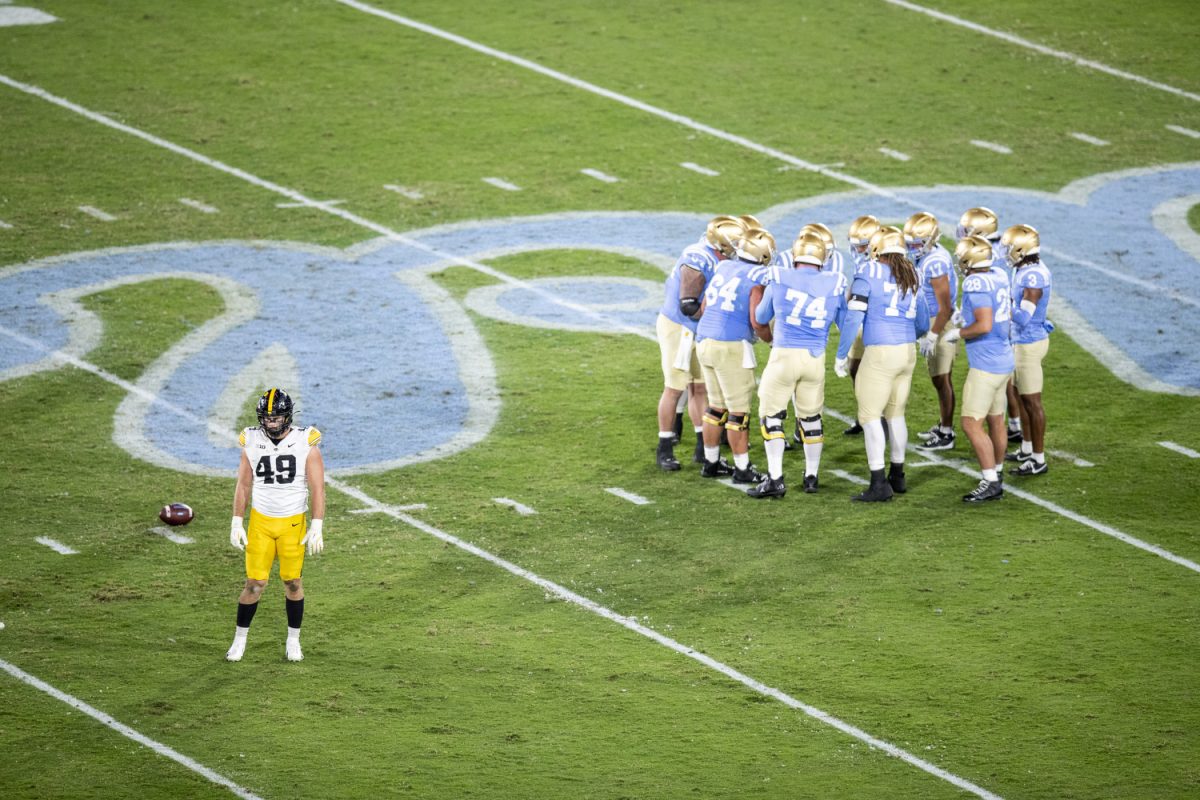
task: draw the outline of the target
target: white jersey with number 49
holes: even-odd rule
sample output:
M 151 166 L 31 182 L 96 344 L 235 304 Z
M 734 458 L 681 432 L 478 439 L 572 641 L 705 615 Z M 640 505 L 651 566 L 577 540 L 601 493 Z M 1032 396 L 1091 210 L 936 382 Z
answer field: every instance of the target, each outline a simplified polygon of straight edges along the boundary
M 308 501 L 308 488 L 306 474 L 307 457 L 311 449 L 319 443 L 322 435 L 316 427 L 293 427 L 277 444 L 259 427 L 248 427 L 239 435 L 239 441 L 249 462 L 253 476 L 252 506 L 258 513 L 272 517 L 289 517 L 306 512 Z

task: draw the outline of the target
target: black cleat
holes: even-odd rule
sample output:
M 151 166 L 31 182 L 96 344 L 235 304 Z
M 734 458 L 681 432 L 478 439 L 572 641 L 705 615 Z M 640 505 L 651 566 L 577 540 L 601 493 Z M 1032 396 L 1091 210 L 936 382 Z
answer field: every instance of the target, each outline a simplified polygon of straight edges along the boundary
M 1019 467 L 1015 470 L 1014 474 L 1018 476 L 1028 476 L 1044 474 L 1048 471 L 1048 464 L 1044 461 L 1040 464 L 1031 458 L 1022 462 Z
M 732 479 L 734 483 L 741 484 L 759 484 L 766 476 L 756 470 L 753 464 L 748 464 L 745 469 L 734 468 Z
M 906 493 L 906 486 L 905 475 L 903 469 L 903 464 L 892 462 L 889 469 L 887 480 L 895 494 L 902 494 Z
M 939 430 L 936 435 L 915 446 L 922 450 L 943 450 L 952 449 L 955 444 L 955 435 L 953 431 L 947 432 L 943 432 Z
M 1005 461 L 1021 463 L 1032 460 L 1032 453 L 1026 453 L 1022 451 L 1015 451 L 1015 452 L 1005 454 Z
M 758 499 L 767 498 L 782 498 L 786 493 L 786 487 L 782 476 L 778 479 L 773 479 L 766 475 L 758 485 L 753 487 L 746 492 L 748 496 Z
M 1007 437 L 1008 442 L 1013 443 L 1020 442 L 1022 439 L 1022 431 L 1019 429 L 1016 430 L 1009 427 Z
M 927 441 L 937 436 L 940 427 L 940 423 L 936 423 L 928 430 L 917 432 L 917 438 L 922 442 Z
M 818 476 L 814 474 L 815 475 L 805 475 L 803 481 L 803 488 L 806 493 L 818 493 Z
M 721 458 L 714 462 L 704 461 L 701 467 L 700 473 L 702 477 L 709 478 L 727 477 L 734 474 L 734 468 L 725 459 Z
M 860 435 L 863 433 L 863 429 L 860 423 L 856 420 L 852 425 L 843 431 L 843 435 L 852 436 Z
M 673 434 L 673 444 L 678 444 L 681 440 L 683 424 L 683 416 L 682 412 L 676 412 L 675 419 L 672 430 Z
M 659 468 L 665 471 L 677 471 L 681 469 L 681 464 L 675 457 L 673 453 L 673 448 L 670 443 L 671 439 L 664 439 L 660 438 L 656 455 L 656 461 Z
M 870 484 L 866 490 L 859 494 L 851 497 L 852 501 L 861 502 L 885 502 L 891 500 L 894 493 L 892 488 L 885 477 L 882 469 L 872 471 Z
M 1000 499 L 1003 495 L 1003 491 L 1002 480 L 992 481 L 982 479 L 974 490 L 963 496 L 963 501 L 969 503 L 978 503 Z

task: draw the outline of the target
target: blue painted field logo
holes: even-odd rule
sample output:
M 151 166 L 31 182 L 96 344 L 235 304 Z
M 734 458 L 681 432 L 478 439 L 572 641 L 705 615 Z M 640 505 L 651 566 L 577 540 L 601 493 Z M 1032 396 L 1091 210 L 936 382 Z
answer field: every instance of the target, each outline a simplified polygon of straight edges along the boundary
M 477 288 L 459 304 L 430 275 L 453 263 L 389 240 L 374 240 L 345 251 L 288 243 L 230 242 L 161 245 L 83 253 L 0 270 L 0 327 L 80 358 L 100 342 L 100 323 L 79 304 L 81 297 L 118 286 L 171 276 L 211 285 L 225 301 L 221 315 L 192 331 L 151 364 L 116 410 L 113 440 L 135 456 L 172 469 L 228 476 L 237 460 L 229 433 L 246 420 L 254 392 L 264 383 L 281 383 L 294 393 L 302 416 L 325 429 L 327 459 L 337 476 L 379 471 L 458 452 L 483 440 L 496 421 L 500 402 L 491 357 L 467 310 L 506 322 L 571 330 L 636 333 L 651 339 L 663 282 L 592 275 L 570 277 L 570 251 L 592 250 L 632 256 L 667 271 L 681 248 L 698 237 L 708 217 L 700 214 L 597 212 L 461 223 L 406 234 L 447 255 L 479 262 L 524 252 L 557 251 L 564 260 L 564 276 Z M 1004 226 L 1022 220 L 1038 226 L 1056 285 L 1051 317 L 1125 381 L 1154 390 L 1200 395 L 1200 355 L 1189 344 L 1200 340 L 1200 238 L 1186 224 L 1187 210 L 1200 200 L 1200 165 L 1192 164 L 1090 177 L 1054 194 L 990 187 L 904 188 L 896 193 L 953 213 L 977 204 L 996 209 Z M 810 220 L 826 221 L 843 242 L 846 225 L 860 213 L 902 221 L 912 208 L 885 198 L 856 192 L 827 195 L 778 206 L 756 214 L 784 239 Z M 0 381 L 58 366 L 43 349 L 8 336 L 0 337 Z M 156 396 L 194 415 L 190 422 L 150 401 Z

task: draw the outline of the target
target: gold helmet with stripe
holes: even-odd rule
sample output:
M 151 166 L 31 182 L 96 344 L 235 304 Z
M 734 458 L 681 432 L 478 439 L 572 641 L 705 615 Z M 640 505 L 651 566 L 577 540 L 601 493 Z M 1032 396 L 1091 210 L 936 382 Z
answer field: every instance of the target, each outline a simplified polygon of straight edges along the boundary
M 796 238 L 791 248 L 792 261 L 796 264 L 805 264 L 815 266 L 819 268 L 824 264 L 828 256 L 828 245 L 822 236 L 815 230 L 809 230 L 807 225 Z
M 908 255 L 905 239 L 902 230 L 894 226 L 883 226 L 872 235 L 868 245 L 868 255 L 871 260 L 878 261 L 881 255 L 892 254 Z
M 985 207 L 974 207 L 965 211 L 960 218 L 955 236 L 960 239 L 969 235 L 978 235 L 991 240 L 995 239 L 999 232 L 998 227 L 998 217 L 993 211 Z
M 974 270 L 984 269 L 992 266 L 992 249 L 991 244 L 986 238 L 976 235 L 968 235 L 957 242 L 954 255 L 955 266 L 962 275 Z
M 1031 226 L 1024 224 L 1018 224 L 1007 229 L 1001 238 L 1001 242 L 1005 249 L 1006 259 L 1010 266 L 1015 266 L 1027 258 L 1040 252 L 1040 237 L 1037 230 Z
M 940 227 L 938 221 L 934 215 L 928 212 L 916 212 L 904 223 L 903 232 L 904 240 L 907 245 L 910 257 L 915 261 L 932 250 L 937 243 L 940 236 Z
M 759 227 L 751 227 L 744 232 L 737 244 L 736 255 L 740 260 L 763 265 L 769 264 L 773 258 L 776 250 L 776 244 L 774 238 L 766 229 Z
M 708 224 L 705 235 L 705 242 L 725 258 L 732 259 L 735 255 L 737 241 L 745 231 L 746 226 L 739 218 L 727 215 L 720 215 L 713 218 Z

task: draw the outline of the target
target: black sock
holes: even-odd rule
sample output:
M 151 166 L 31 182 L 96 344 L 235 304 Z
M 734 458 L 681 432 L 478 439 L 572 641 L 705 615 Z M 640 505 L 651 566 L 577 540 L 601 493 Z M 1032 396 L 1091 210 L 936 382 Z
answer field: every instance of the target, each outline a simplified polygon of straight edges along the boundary
M 258 606 L 258 601 L 248 604 L 238 603 L 237 620 L 236 625 L 240 628 L 249 628 Z
M 300 629 L 303 615 L 304 603 L 303 598 L 296 600 L 285 598 L 286 611 L 288 622 L 288 628 Z

